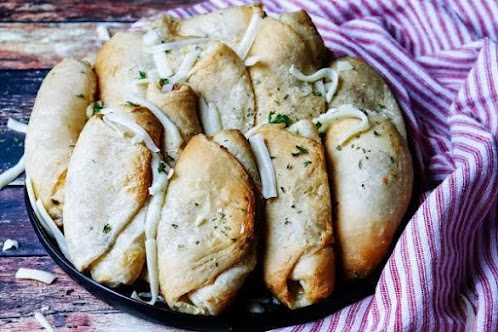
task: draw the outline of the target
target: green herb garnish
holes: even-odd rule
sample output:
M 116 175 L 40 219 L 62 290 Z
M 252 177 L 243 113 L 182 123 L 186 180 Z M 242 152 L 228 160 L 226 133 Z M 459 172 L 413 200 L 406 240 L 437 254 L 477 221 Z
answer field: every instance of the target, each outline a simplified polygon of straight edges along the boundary
M 103 233 L 107 234 L 108 233 L 110 232 L 112 228 L 110 224 L 105 224 L 107 225 L 104 225 L 103 229 Z
M 337 152 L 338 151 L 342 151 L 342 146 L 338 145 L 336 147 Z
M 164 162 L 160 162 L 159 166 L 158 167 L 158 172 L 164 172 L 166 167 L 166 164 Z
M 303 154 L 307 154 L 308 152 L 309 151 L 305 148 L 301 146 L 297 146 L 296 144 L 296 149 L 298 150 L 297 152 L 293 152 L 292 155 L 293 156 L 295 157 L 300 155 Z
M 303 163 L 305 168 L 309 166 L 312 162 L 313 161 L 308 161 L 310 160 L 306 161 Z
M 147 73 L 144 71 L 139 71 L 139 75 L 138 78 L 141 79 L 147 79 Z
M 80 95 L 78 95 L 76 96 L 80 98 L 84 98 L 86 97 L 82 94 L 78 94 Z
M 134 103 L 130 101 L 126 101 L 126 104 L 127 106 L 136 107 L 140 105 Z
M 374 130 L 373 132 L 374 136 L 381 136 L 381 134 L 380 134 L 376 131 Z
M 98 101 L 94 104 L 93 111 L 93 115 L 95 115 L 101 113 L 101 112 L 103 108 L 103 107 L 100 101 Z
M 278 114 L 273 111 L 270 111 L 268 118 L 268 122 L 274 124 L 283 123 L 287 125 L 285 126 L 289 125 L 290 121 L 290 119 L 287 115 L 283 114 Z

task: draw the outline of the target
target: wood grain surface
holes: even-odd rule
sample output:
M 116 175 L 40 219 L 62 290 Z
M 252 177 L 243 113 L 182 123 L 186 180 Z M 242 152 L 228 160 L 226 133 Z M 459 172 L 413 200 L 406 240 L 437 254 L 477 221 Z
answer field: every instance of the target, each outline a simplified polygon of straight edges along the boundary
M 198 1 L 173 0 L 175 1 L 24 1 L 0 1 L 0 172 L 14 165 L 23 153 L 24 145 L 24 135 L 7 129 L 6 124 L 9 117 L 27 122 L 40 84 L 50 68 L 64 57 L 82 58 L 95 52 L 102 44 L 96 32 L 96 26 L 103 24 L 110 28 L 111 32 L 129 27 L 130 23 L 144 16 L 152 15 L 160 11 L 178 6 L 187 6 Z M 6 239 L 16 239 L 20 245 L 19 249 L 0 252 L 0 331 L 34 331 L 43 329 L 32 315 L 36 311 L 42 312 L 57 331 L 180 331 L 175 329 L 157 325 L 118 311 L 91 295 L 62 271 L 46 253 L 36 236 L 28 220 L 24 201 L 23 176 L 0 192 L 0 248 Z M 15 273 L 21 267 L 42 269 L 57 274 L 57 280 L 50 285 L 28 280 L 15 280 Z

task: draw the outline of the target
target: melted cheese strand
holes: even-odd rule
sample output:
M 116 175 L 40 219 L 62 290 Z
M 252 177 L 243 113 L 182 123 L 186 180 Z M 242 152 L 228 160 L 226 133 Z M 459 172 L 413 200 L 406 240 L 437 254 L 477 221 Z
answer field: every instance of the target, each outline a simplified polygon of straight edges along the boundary
M 149 101 L 143 98 L 132 95 L 127 99 L 130 101 L 141 106 L 148 108 L 159 121 L 164 128 L 164 138 L 166 151 L 178 150 L 183 143 L 183 139 L 181 135 L 179 130 L 175 124 L 160 108 Z
M 246 67 L 250 67 L 254 65 L 258 62 L 262 60 L 261 59 L 259 56 L 252 56 L 250 57 L 249 57 L 244 60 L 244 64 Z
M 153 154 L 151 165 L 153 174 L 153 183 L 149 190 L 149 192 L 152 196 L 149 202 L 145 224 L 146 250 L 147 268 L 151 293 L 151 299 L 149 304 L 153 305 L 157 300 L 159 293 L 157 250 L 157 245 L 156 240 L 158 224 L 160 220 L 161 209 L 165 201 L 166 189 L 173 172 L 173 171 L 169 166 L 162 162 L 159 154 Z M 160 171 L 161 163 L 164 169 Z
M 45 271 L 34 269 L 21 268 L 16 272 L 15 277 L 17 279 L 25 279 L 34 280 L 42 282 L 46 284 L 51 284 L 56 278 L 56 276 L 52 273 L 47 272 Z
M 253 151 L 260 174 L 261 179 L 262 183 L 262 194 L 265 199 L 277 197 L 277 188 L 276 181 L 275 172 L 270 156 L 268 149 L 261 134 L 256 134 L 256 135 L 249 137 L 249 142 Z
M 54 332 L 54 330 L 44 315 L 39 312 L 34 312 L 34 318 L 39 322 L 41 326 L 49 332 Z
M 340 72 L 346 71 L 354 69 L 353 65 L 347 61 L 343 60 L 339 61 L 338 61 L 336 65 L 337 71 Z
M 70 256 L 69 251 L 66 240 L 63 234 L 57 226 L 54 221 L 48 213 L 45 208 L 41 200 L 39 198 L 36 202 L 36 206 L 38 210 L 41 217 L 40 222 L 45 224 L 45 229 L 48 229 L 48 233 L 56 242 L 63 255 L 70 261 L 72 260 Z
M 17 164 L 3 172 L 0 176 L 0 190 L 11 183 L 13 181 L 21 174 L 24 172 L 24 154 L 20 159 Z
M 166 43 L 162 43 L 162 44 L 151 47 L 147 49 L 147 52 L 152 53 L 156 53 L 174 50 L 179 49 L 181 49 L 187 46 L 196 45 L 200 43 L 204 43 L 209 41 L 209 39 L 207 38 L 193 38 L 189 39 Z
M 165 78 L 170 77 L 173 73 L 169 60 L 165 52 L 156 52 L 152 54 L 153 60 L 157 71 L 160 77 Z M 162 37 L 160 33 L 155 30 L 149 30 L 143 37 L 143 43 L 145 48 L 160 45 Z
M 320 123 L 321 125 L 319 129 L 320 132 L 323 133 L 327 132 L 329 126 L 332 122 L 340 119 L 351 118 L 356 118 L 362 121 L 358 125 L 350 130 L 345 134 L 342 137 L 339 141 L 339 145 L 341 145 L 353 136 L 364 131 L 368 130 L 370 126 L 369 121 L 367 115 L 358 109 L 349 104 L 339 106 L 337 109 L 331 108 L 327 112 L 312 120 L 314 124 Z
M 148 239 L 145 241 L 146 251 L 146 256 L 147 266 L 149 274 L 149 282 L 151 294 L 151 300 L 147 303 L 154 305 L 157 300 L 159 293 L 159 280 L 158 282 L 159 276 L 158 266 L 157 249 L 157 243 L 155 239 Z
M 216 133 L 221 130 L 222 130 L 222 126 L 219 113 L 216 107 L 212 102 L 208 104 L 202 95 L 199 99 L 200 107 L 199 106 L 200 114 L 200 118 L 205 134 L 212 135 Z
M 325 85 L 322 78 L 314 83 L 316 89 L 320 94 L 323 98 L 326 98 L 327 94 Z
M 258 12 L 254 11 L 253 13 L 247 29 L 244 34 L 237 48 L 236 52 L 243 62 L 246 58 L 248 53 L 253 44 L 260 26 L 263 20 Z
M 23 133 L 26 133 L 28 126 L 28 125 L 24 123 L 9 117 L 7 124 L 7 127 L 12 130 Z
M 128 114 L 124 113 L 109 113 L 104 116 L 104 121 L 109 121 L 109 122 L 121 125 L 133 132 L 135 136 L 132 139 L 132 143 L 136 144 L 144 142 L 147 148 L 153 152 L 158 152 L 160 151 L 153 141 L 148 133 L 131 118 Z
M 289 71 L 289 72 L 298 79 L 305 82 L 315 82 L 324 78 L 329 78 L 332 84 L 328 90 L 325 96 L 327 103 L 331 103 L 330 102 L 336 91 L 339 79 L 339 76 L 337 72 L 330 68 L 323 68 L 310 75 L 306 75 L 299 71 L 293 64 Z
M 178 83 L 184 82 L 191 74 L 191 70 L 201 53 L 202 52 L 198 50 L 194 50 L 187 53 L 181 63 L 176 74 L 168 78 L 168 83 L 164 84 L 162 88 L 162 92 L 168 92 L 172 90 L 174 85 Z
M 43 228 L 44 228 L 47 233 L 51 233 L 50 232 L 47 226 L 42 222 L 42 217 L 36 206 L 36 200 L 32 184 L 31 178 L 27 175 L 25 179 L 25 184 L 30 204 L 36 216 L 41 223 Z

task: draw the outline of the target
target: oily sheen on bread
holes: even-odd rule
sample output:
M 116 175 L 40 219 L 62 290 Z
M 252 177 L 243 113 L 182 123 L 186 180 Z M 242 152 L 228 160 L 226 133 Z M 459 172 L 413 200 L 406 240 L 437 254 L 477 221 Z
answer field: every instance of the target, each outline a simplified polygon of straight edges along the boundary
M 25 169 L 31 178 L 36 198 L 41 200 L 49 214 L 60 224 L 61 220 L 64 202 L 64 188 L 67 169 L 72 152 L 86 121 L 86 108 L 94 99 L 96 91 L 96 77 L 91 67 L 86 63 L 71 59 L 66 59 L 55 66 L 47 75 L 39 89 L 29 122 L 26 139 L 25 152 Z
M 233 299 L 248 273 L 254 268 L 255 260 L 253 244 L 254 228 L 255 197 L 251 180 L 244 168 L 228 151 L 201 133 L 190 140 L 177 163 L 171 180 L 162 212 L 157 236 L 159 271 L 159 280 L 162 294 L 170 307 L 183 312 L 207 315 L 215 315 L 221 312 Z
M 334 253 L 332 247 L 332 212 L 329 187 L 323 146 L 313 139 L 296 135 L 278 125 L 264 125 L 255 132 L 262 135 L 272 158 L 272 163 L 275 171 L 278 191 L 278 197 L 267 200 L 265 215 L 266 219 L 263 269 L 265 282 L 267 286 L 279 300 L 290 308 L 296 308 L 309 305 L 327 297 L 333 290 L 335 279 L 335 270 Z

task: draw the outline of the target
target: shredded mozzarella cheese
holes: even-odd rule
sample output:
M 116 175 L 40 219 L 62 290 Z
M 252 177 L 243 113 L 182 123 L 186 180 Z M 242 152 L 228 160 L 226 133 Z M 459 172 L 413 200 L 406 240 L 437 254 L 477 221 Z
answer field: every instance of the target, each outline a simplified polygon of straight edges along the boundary
M 12 118 L 9 118 L 7 123 L 7 127 L 12 130 L 23 133 L 26 133 L 27 131 L 28 125 L 24 123 L 19 121 Z
M 259 128 L 269 123 L 265 122 L 265 123 L 261 123 L 249 129 L 244 135 L 246 139 L 248 139 L 256 133 Z
M 54 332 L 54 330 L 44 315 L 39 312 L 34 312 L 34 317 L 40 324 L 43 328 L 49 332 Z
M 261 58 L 257 56 L 252 56 L 250 57 L 249 57 L 244 60 L 244 64 L 246 67 L 250 67 L 254 65 L 258 62 L 261 61 Z
M 336 69 L 337 67 L 337 71 L 341 72 L 351 70 L 355 68 L 347 61 L 343 60 L 339 61 L 337 63 Z
M 104 121 L 107 122 L 107 121 L 112 123 L 121 125 L 133 132 L 134 136 L 131 143 L 137 144 L 143 142 L 144 142 L 147 148 L 153 152 L 158 152 L 160 151 L 148 133 L 131 118 L 128 114 L 124 113 L 109 113 L 104 116 Z
M 18 241 L 10 239 L 7 239 L 4 243 L 3 245 L 2 252 L 9 250 L 13 248 L 17 249 L 19 248 L 19 244 Z
M 162 88 L 162 92 L 168 92 L 172 90 L 174 85 L 183 82 L 188 79 L 191 73 L 191 69 L 192 69 L 201 53 L 199 50 L 194 50 L 187 53 L 181 63 L 179 67 L 177 72 L 172 76 L 168 78 L 168 83 L 164 84 Z
M 167 43 L 163 43 L 149 48 L 149 49 L 146 50 L 150 53 L 156 53 L 174 50 L 181 49 L 188 46 L 194 45 L 198 45 L 198 44 L 207 42 L 210 40 L 207 38 L 192 38 L 190 39 L 189 39 L 178 41 L 171 42 Z
M 328 88 L 326 92 L 325 97 L 327 103 L 330 103 L 336 91 L 339 79 L 338 73 L 330 68 L 323 68 L 319 70 L 313 74 L 309 75 L 305 75 L 300 71 L 293 65 L 289 70 L 292 75 L 298 79 L 305 82 L 315 82 L 322 79 L 326 78 L 330 79 L 331 83 Z M 322 92 L 318 91 L 322 94 L 323 96 Z
M 41 217 L 40 222 L 45 224 L 45 229 L 48 230 L 48 234 L 53 238 L 54 238 L 60 249 L 63 255 L 71 262 L 69 251 L 66 240 L 63 234 L 58 227 L 50 215 L 49 215 L 40 199 L 36 200 L 36 206 Z
M 247 29 L 244 34 L 237 48 L 236 52 L 243 62 L 246 58 L 249 51 L 253 44 L 260 26 L 263 21 L 261 17 L 258 12 L 254 11 L 253 13 Z
M 39 281 L 47 284 L 51 284 L 56 278 L 56 276 L 52 273 L 40 270 L 34 269 L 21 268 L 16 272 L 15 277 L 17 279 L 26 279 Z
M 143 35 L 142 39 L 145 46 L 153 46 L 157 45 L 161 43 L 161 36 L 159 32 L 155 30 L 151 30 L 149 31 Z
M 222 130 L 222 126 L 219 113 L 216 107 L 213 103 L 207 103 L 204 97 L 201 96 L 199 99 L 200 107 L 199 106 L 200 113 L 200 117 L 201 121 L 205 134 L 212 135 L 221 130 Z
M 165 144 L 166 151 L 170 151 L 179 149 L 183 143 L 183 139 L 181 135 L 179 130 L 175 124 L 160 108 L 144 98 L 140 98 L 136 96 L 132 95 L 127 99 L 136 104 L 140 105 L 149 109 L 153 114 L 160 122 L 164 128 Z
M 356 126 L 345 134 L 339 140 L 339 145 L 343 144 L 351 137 L 355 135 L 364 131 L 368 130 L 370 126 L 369 123 L 368 116 L 360 110 L 349 104 L 339 106 L 336 110 L 335 108 L 330 109 L 325 113 L 320 115 L 319 117 L 312 120 L 314 124 L 320 123 L 321 125 L 319 129 L 320 133 L 325 133 L 329 127 L 330 123 L 339 119 L 350 118 L 356 118 L 362 121 Z
M 167 78 L 172 76 L 173 74 L 170 63 L 168 57 L 166 53 L 162 52 L 163 53 L 154 53 L 153 55 L 153 59 L 158 73 L 161 78 Z
M 18 163 L 1 174 L 0 175 L 0 190 L 11 183 L 13 181 L 21 174 L 24 172 L 24 155 L 23 155 L 18 162 Z
M 277 189 L 275 171 L 272 163 L 268 149 L 261 134 L 256 134 L 256 135 L 249 137 L 249 142 L 254 153 L 257 165 L 259 170 L 262 183 L 262 194 L 265 199 L 277 197 Z
M 106 41 L 110 39 L 111 38 L 110 33 L 107 27 L 108 26 L 102 25 L 104 24 L 99 24 L 96 29 L 99 40 L 104 41 Z
M 151 299 L 148 304 L 154 305 L 157 300 L 159 293 L 159 283 L 158 279 L 159 273 L 158 268 L 157 247 L 157 243 L 155 239 L 148 239 L 145 241 L 146 251 L 146 256 L 147 266 L 149 273 L 149 281 L 151 293 Z

